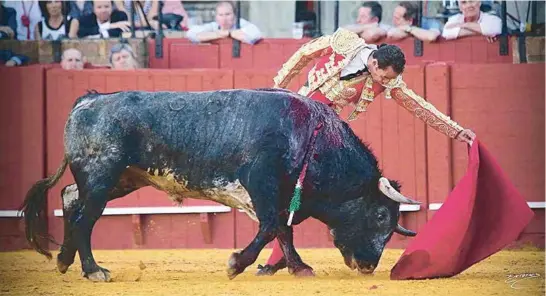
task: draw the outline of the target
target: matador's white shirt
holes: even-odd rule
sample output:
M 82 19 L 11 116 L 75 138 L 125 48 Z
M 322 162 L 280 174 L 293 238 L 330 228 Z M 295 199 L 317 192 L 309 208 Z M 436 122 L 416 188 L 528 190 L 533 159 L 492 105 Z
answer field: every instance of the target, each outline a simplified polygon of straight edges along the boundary
M 364 47 L 349 63 L 349 64 L 342 69 L 341 73 L 341 77 L 361 71 L 365 68 L 367 71 L 367 62 L 369 57 L 373 52 L 373 51 L 377 50 L 377 45 L 369 44 Z

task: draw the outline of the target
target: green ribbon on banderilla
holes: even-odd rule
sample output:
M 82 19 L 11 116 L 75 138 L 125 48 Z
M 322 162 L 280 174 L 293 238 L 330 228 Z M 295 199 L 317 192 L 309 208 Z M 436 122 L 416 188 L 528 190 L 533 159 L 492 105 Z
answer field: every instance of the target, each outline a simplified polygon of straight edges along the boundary
M 301 206 L 301 199 L 303 187 L 303 183 L 305 179 L 306 174 L 309 162 L 314 153 L 314 146 L 318 132 L 323 127 L 323 123 L 319 123 L 313 132 L 312 136 L 308 145 L 307 152 L 304 159 L 303 167 L 299 175 L 292 198 L 289 206 L 289 210 L 290 214 L 288 219 L 287 226 L 291 226 L 295 212 L 299 210 Z

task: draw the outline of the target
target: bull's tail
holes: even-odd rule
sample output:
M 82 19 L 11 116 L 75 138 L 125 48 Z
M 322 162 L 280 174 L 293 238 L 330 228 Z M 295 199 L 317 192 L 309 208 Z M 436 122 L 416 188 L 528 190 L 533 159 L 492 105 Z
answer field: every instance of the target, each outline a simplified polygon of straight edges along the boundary
M 54 175 L 38 181 L 29 189 L 20 210 L 24 213 L 25 227 L 25 232 L 26 238 L 29 243 L 36 251 L 50 259 L 52 258 L 51 253 L 40 242 L 41 238 L 54 242 L 53 238 L 48 234 L 46 225 L 46 199 L 49 189 L 55 185 L 63 175 L 68 164 L 68 157 L 65 155 L 61 164 L 57 171 Z

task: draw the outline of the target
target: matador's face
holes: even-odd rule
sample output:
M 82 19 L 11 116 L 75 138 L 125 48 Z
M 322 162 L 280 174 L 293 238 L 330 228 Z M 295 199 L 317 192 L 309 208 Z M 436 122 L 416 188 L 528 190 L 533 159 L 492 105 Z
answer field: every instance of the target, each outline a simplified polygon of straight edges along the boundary
M 372 62 L 370 67 L 369 68 L 370 73 L 372 77 L 373 81 L 381 84 L 384 85 L 388 84 L 391 80 L 395 79 L 400 74 L 393 70 L 392 66 L 385 67 L 384 69 L 379 68 L 378 64 L 376 59 L 372 59 Z

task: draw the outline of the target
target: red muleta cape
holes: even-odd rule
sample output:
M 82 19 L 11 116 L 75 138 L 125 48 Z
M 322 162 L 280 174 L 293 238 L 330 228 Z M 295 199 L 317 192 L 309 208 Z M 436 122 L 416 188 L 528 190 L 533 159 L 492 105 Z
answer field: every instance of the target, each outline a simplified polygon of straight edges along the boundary
M 495 160 L 482 144 L 476 138 L 469 150 L 468 166 L 466 173 L 449 195 L 442 206 L 419 232 L 409 245 L 399 260 L 391 271 L 391 280 L 427 279 L 454 276 L 492 255 L 517 239 L 534 215 L 525 200 L 505 174 Z

